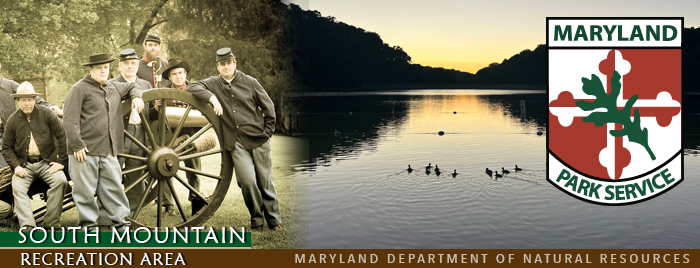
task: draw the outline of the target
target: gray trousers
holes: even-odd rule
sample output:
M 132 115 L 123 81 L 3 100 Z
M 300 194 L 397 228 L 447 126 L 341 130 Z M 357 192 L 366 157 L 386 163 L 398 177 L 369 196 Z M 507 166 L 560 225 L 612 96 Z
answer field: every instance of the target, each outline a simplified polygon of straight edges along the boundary
M 48 162 L 44 161 L 31 164 L 28 162 L 24 168 L 27 174 L 24 178 L 16 175 L 12 176 L 12 184 L 15 206 L 15 211 L 18 217 L 20 227 L 26 225 L 36 227 L 36 223 L 33 215 L 33 211 L 30 200 L 27 194 L 30 186 L 35 179 L 39 178 L 46 182 L 50 188 L 47 193 L 46 213 L 44 219 L 44 226 L 49 227 L 60 227 L 60 217 L 62 213 L 63 201 L 66 187 L 68 184 L 65 174 L 60 170 L 52 174 L 49 173 L 50 166 Z
M 8 163 L 7 163 L 1 153 L 0 155 L 0 168 L 6 167 L 9 166 Z M 2 137 L 3 133 L 0 133 L 0 148 L 2 148 Z
M 104 157 L 87 155 L 86 160 L 81 163 L 71 154 L 69 154 L 69 170 L 71 177 L 74 181 L 73 194 L 74 201 L 78 210 L 80 227 L 96 227 L 99 213 L 98 205 L 94 195 L 96 192 L 100 200 L 112 226 L 121 229 L 131 224 L 125 219 L 129 213 L 128 201 L 121 185 L 121 169 L 116 156 L 110 155 Z
M 256 148 L 249 150 L 243 147 L 242 142 L 238 139 L 235 148 L 231 153 L 233 160 L 235 173 L 238 184 L 242 191 L 243 198 L 251 216 L 251 228 L 262 226 L 265 219 L 269 227 L 282 224 L 280 213 L 279 203 L 274 185 L 272 169 L 271 152 L 271 142 L 270 140 Z
M 12 206 L 9 204 L 5 202 L 0 200 L 0 219 L 4 219 L 12 215 Z
M 132 217 L 146 188 L 145 180 L 136 185 L 128 192 L 126 194 L 130 210 L 128 216 Z M 143 150 L 130 139 L 125 137 L 124 146 L 124 153 L 136 156 L 143 156 L 144 154 Z M 141 124 L 136 125 L 128 124 L 126 130 L 130 134 L 143 144 L 146 145 L 145 140 L 145 132 L 142 128 Z M 120 167 L 124 166 L 124 169 L 131 169 L 140 166 L 146 163 L 136 160 L 122 157 L 118 157 Z M 123 183 L 125 188 L 135 182 L 143 173 L 143 171 L 137 171 L 124 175 Z M 107 216 L 106 212 L 102 207 L 102 205 L 98 197 L 98 206 L 100 209 L 98 224 L 108 226 L 113 225 Z

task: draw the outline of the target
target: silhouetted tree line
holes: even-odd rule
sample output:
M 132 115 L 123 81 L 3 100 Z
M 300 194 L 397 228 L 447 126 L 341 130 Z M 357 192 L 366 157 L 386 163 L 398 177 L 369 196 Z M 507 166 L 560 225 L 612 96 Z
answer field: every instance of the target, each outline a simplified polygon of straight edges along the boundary
M 332 16 L 324 17 L 319 11 L 306 11 L 295 5 L 291 5 L 289 20 L 290 35 L 294 42 L 293 63 L 297 80 L 309 90 L 316 90 L 371 87 L 384 85 L 417 84 L 476 84 L 547 85 L 547 47 L 543 44 L 539 45 L 533 50 L 527 49 L 499 63 L 495 62 L 480 70 L 475 74 L 449 69 L 430 67 L 412 63 L 409 55 L 399 46 L 390 46 L 384 42 L 378 34 L 338 21 Z M 683 82 L 685 91 L 700 91 L 700 29 L 686 28 L 684 32 L 683 73 Z

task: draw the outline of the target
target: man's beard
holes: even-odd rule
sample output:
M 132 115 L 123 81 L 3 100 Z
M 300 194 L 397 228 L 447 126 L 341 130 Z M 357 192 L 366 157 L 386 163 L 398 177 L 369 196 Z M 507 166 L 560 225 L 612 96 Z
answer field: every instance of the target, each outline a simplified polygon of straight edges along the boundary
M 157 59 L 155 58 L 160 55 L 157 55 L 160 53 L 156 52 L 148 52 L 147 50 L 146 55 L 149 61 L 153 61 Z

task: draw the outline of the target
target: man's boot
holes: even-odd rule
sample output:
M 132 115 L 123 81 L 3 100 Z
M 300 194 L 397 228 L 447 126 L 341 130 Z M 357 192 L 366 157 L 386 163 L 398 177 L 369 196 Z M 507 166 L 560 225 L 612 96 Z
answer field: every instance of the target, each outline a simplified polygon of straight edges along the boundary
M 190 194 L 190 198 L 192 210 L 192 215 L 194 215 L 206 205 L 206 203 L 202 199 L 197 196 L 193 194 Z

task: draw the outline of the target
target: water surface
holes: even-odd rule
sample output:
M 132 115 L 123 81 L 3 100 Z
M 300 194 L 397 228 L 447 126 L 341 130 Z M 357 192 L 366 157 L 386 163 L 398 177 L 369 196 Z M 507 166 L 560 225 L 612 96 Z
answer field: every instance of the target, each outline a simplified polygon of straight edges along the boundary
M 310 158 L 308 163 L 297 167 L 300 172 L 309 176 L 309 248 L 696 248 L 700 247 L 700 234 L 697 230 L 700 214 L 697 198 L 700 188 L 698 180 L 688 175 L 700 173 L 700 159 L 689 149 L 685 161 L 686 180 L 669 192 L 655 199 L 631 206 L 613 207 L 594 205 L 573 198 L 557 189 L 546 181 L 546 135 L 537 135 L 546 129 L 547 107 L 545 91 L 475 90 L 416 90 L 372 93 L 319 93 L 305 95 L 310 110 L 300 115 L 309 127 L 303 131 L 310 140 Z M 486 167 L 500 172 L 502 166 L 512 172 L 500 179 L 492 178 L 483 173 Z M 426 173 L 425 168 L 430 163 L 439 166 L 443 174 Z M 527 114 L 521 119 L 519 103 L 525 99 Z M 516 164 L 525 170 L 516 174 L 513 169 Z M 406 169 L 409 164 L 416 170 L 410 173 Z M 455 178 L 451 174 L 454 169 L 459 173 Z

